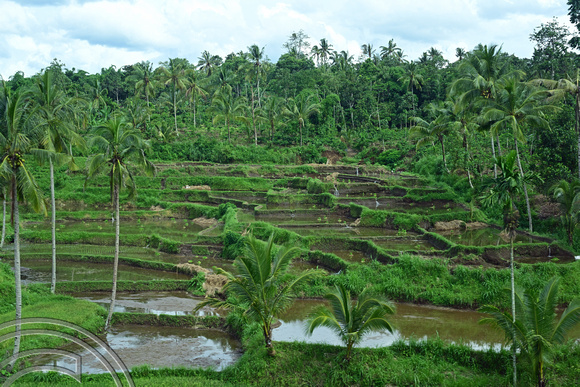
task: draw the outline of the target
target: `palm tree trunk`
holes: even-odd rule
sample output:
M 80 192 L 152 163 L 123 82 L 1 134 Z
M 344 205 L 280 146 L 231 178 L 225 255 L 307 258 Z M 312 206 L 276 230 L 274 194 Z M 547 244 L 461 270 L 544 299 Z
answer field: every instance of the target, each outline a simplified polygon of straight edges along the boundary
M 524 193 L 525 197 L 528 217 L 529 225 L 529 232 L 533 232 L 533 226 L 532 221 L 531 210 L 528 193 L 527 190 L 527 185 L 524 181 L 523 183 Z M 521 163 L 518 146 L 517 139 L 514 139 L 518 165 L 522 178 L 524 178 L 524 172 Z
M 580 177 L 580 88 L 578 85 L 578 74 L 577 77 L 577 82 L 575 95 L 576 99 L 575 110 L 575 127 L 576 133 L 578 137 L 578 151 L 577 149 L 578 155 L 578 169 L 579 179 Z
M 254 105 L 254 101 L 253 86 L 251 86 L 251 106 L 252 120 L 252 124 L 254 132 L 254 136 L 255 146 L 257 146 L 257 132 L 255 122 Z
M 300 145 L 302 148 L 303 144 L 302 131 L 302 124 L 299 123 L 300 135 Z
M 515 296 L 515 291 L 514 268 L 514 249 L 513 244 L 514 236 L 512 231 L 508 231 L 510 232 L 510 267 L 511 285 L 512 321 L 514 324 L 516 319 Z M 513 338 L 512 343 L 512 352 L 513 372 L 514 370 L 513 379 L 513 385 L 517 387 L 517 383 L 516 344 L 516 333 L 514 328 L 512 331 Z
M 120 232 L 120 221 L 119 198 L 119 186 L 115 183 L 113 190 L 115 213 L 115 248 L 114 255 L 113 278 L 113 282 L 111 299 L 108 316 L 106 322 L 105 326 L 105 330 L 108 330 L 109 328 L 115 304 L 118 272 L 119 252 L 120 242 L 119 244 Z
M 439 136 L 439 140 L 441 145 L 442 150 L 442 154 L 445 171 L 449 172 L 449 171 L 446 164 L 445 149 L 444 144 L 444 140 L 443 136 Z
M 21 274 L 20 249 L 19 231 L 19 211 L 17 193 L 17 186 L 15 178 L 14 176 L 12 179 L 12 211 L 14 222 L 14 263 L 15 285 L 15 338 L 13 351 L 13 355 L 17 355 L 20 351 L 21 335 L 20 337 L 22 312 L 22 297 Z M 14 363 L 11 363 L 9 367 L 11 369 Z
M 174 86 L 173 95 L 173 99 L 174 117 L 174 122 L 176 135 L 178 136 L 179 134 L 177 126 L 176 111 L 176 94 L 177 92 Z
M 495 146 L 494 141 L 493 134 L 491 134 L 491 138 L 492 154 L 495 161 L 496 158 Z M 497 179 L 497 165 L 494 161 L 494 179 Z
M 56 210 L 55 205 L 54 175 L 54 166 L 51 158 L 49 161 L 50 177 L 50 183 L 51 205 L 51 226 L 52 248 L 52 257 L 51 280 L 51 293 L 54 294 L 56 285 L 56 223 L 55 214 Z
M 194 126 L 194 130 L 196 127 L 196 99 L 194 94 L 193 97 L 193 112 Z
M 0 244 L 0 248 L 1 250 L 4 246 L 6 233 L 6 196 L 5 198 L 6 193 L 4 189 L 3 207 L 3 211 L 2 228 Z

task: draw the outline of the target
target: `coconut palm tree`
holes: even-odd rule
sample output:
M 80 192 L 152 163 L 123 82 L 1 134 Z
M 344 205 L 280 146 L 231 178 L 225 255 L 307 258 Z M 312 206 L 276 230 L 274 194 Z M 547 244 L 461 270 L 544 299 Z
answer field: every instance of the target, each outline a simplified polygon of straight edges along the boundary
M 543 116 L 543 112 L 554 111 L 556 107 L 545 102 L 547 95 L 546 91 L 534 89 L 531 85 L 522 83 L 515 77 L 507 77 L 498 82 L 500 88 L 496 92 L 494 98 L 487 103 L 482 113 L 482 121 L 490 124 L 489 128 L 493 136 L 497 136 L 500 129 L 504 128 L 512 130 L 518 166 L 520 170 L 520 174 L 524 176 L 518 145 L 519 142 L 525 142 L 525 138 L 523 130 L 524 126 L 528 125 L 532 125 L 538 128 L 548 128 L 548 122 Z M 528 216 L 529 228 L 529 232 L 533 231 L 532 217 L 528 193 L 525 182 L 523 186 L 525 196 Z
M 210 54 L 206 49 L 198 59 L 198 66 L 197 64 L 198 69 L 205 71 L 207 76 L 210 77 L 215 69 L 219 67 L 221 63 L 221 59 L 218 55 L 214 55 Z
M 412 62 L 407 65 L 405 71 L 407 72 L 401 77 L 397 80 L 404 84 L 411 93 L 413 99 L 412 108 L 413 112 L 415 109 L 415 105 L 414 101 L 415 97 L 415 90 L 421 90 L 424 82 L 424 79 L 422 75 L 419 71 L 417 64 L 414 62 Z
M 153 96 L 155 91 L 155 81 L 153 68 L 153 64 L 147 61 L 143 61 L 133 66 L 133 70 L 131 74 L 128 78 L 129 81 L 134 82 L 135 86 L 135 91 L 136 95 L 144 95 L 146 99 L 147 105 L 149 108 L 150 104 L 150 96 Z
M 154 175 L 154 165 L 148 161 L 145 155 L 145 151 L 149 146 L 148 142 L 143 140 L 140 131 L 134 128 L 119 115 L 114 115 L 109 121 L 93 130 L 89 139 L 89 146 L 99 151 L 87 160 L 87 181 L 103 171 L 107 173 L 109 177 L 111 200 L 114 207 L 115 237 L 115 246 L 113 270 L 113 282 L 111 300 L 109 311 L 105 326 L 108 330 L 114 308 L 116 296 L 118 265 L 119 255 L 120 219 L 120 192 L 123 188 L 127 189 L 129 199 L 134 197 L 136 189 L 135 183 L 131 169 L 136 168 L 142 169 L 148 175 Z
M 402 52 L 401 48 L 397 47 L 397 45 L 394 41 L 394 39 L 390 39 L 387 46 L 380 46 L 381 52 L 381 57 L 383 60 L 388 58 L 393 57 L 399 52 Z
M 232 89 L 228 84 L 227 87 L 221 89 L 215 93 L 212 102 L 211 111 L 216 114 L 213 119 L 214 126 L 220 121 L 224 121 L 226 125 L 228 134 L 228 142 L 231 143 L 230 126 L 234 121 L 247 122 L 245 115 L 246 107 L 247 109 L 245 98 L 241 97 L 235 97 L 233 94 Z
M 255 44 L 248 47 L 249 52 L 248 59 L 254 65 L 255 76 L 251 76 L 250 79 L 254 79 L 256 81 L 256 85 L 258 100 L 258 106 L 261 106 L 260 91 L 260 78 L 263 78 L 265 74 L 264 71 L 265 69 L 263 61 L 264 53 L 264 47 L 260 48 Z
M 445 113 L 446 110 L 443 104 L 438 105 L 431 103 L 427 108 L 431 113 L 434 118 L 430 121 L 424 119 L 420 117 L 412 117 L 410 121 L 414 124 L 409 128 L 409 137 L 413 139 L 418 139 L 416 146 L 416 148 L 427 145 L 432 144 L 436 141 L 440 143 L 442 154 L 444 167 L 447 172 L 446 155 L 444 141 L 445 137 L 451 133 L 453 128 L 449 121 L 448 117 Z
M 42 163 L 48 162 L 50 178 L 52 249 L 52 263 L 51 292 L 55 294 L 56 280 L 56 217 L 54 178 L 54 164 L 67 163 L 70 170 L 74 171 L 79 170 L 73 159 L 72 150 L 73 146 L 84 148 L 85 142 L 83 138 L 75 132 L 72 123 L 73 111 L 72 100 L 66 96 L 64 92 L 54 81 L 54 75 L 51 70 L 47 70 L 38 78 L 34 88 L 35 106 L 33 114 L 37 127 L 41 132 L 40 149 L 33 149 L 34 156 Z
M 270 128 L 270 139 L 273 139 L 273 137 L 276 125 L 284 125 L 284 100 L 281 98 L 274 95 L 267 98 L 263 106 L 259 108 L 257 112 L 258 116 L 261 121 L 266 123 Z
M 374 49 L 372 44 L 370 43 L 366 43 L 361 46 L 361 48 L 363 56 L 368 56 L 368 59 L 372 59 L 373 56 L 376 50 Z
M 533 84 L 544 86 L 549 89 L 551 94 L 550 101 L 555 101 L 563 99 L 568 95 L 571 95 L 574 99 L 575 123 L 575 128 L 577 136 L 578 150 L 577 158 L 578 166 L 578 173 L 580 179 L 580 69 L 577 69 L 575 77 L 569 77 L 557 80 L 543 79 L 537 79 L 532 81 Z
M 521 193 L 526 179 L 531 179 L 530 175 L 524 177 L 520 172 L 516 164 L 516 152 L 513 150 L 503 157 L 499 156 L 495 161 L 501 172 L 498 176 L 487 183 L 488 191 L 482 198 L 482 205 L 489 207 L 498 207 L 502 208 L 504 230 L 508 235 L 510 242 L 510 266 L 511 288 L 512 314 L 514 321 L 516 317 L 515 286 L 514 265 L 514 240 L 517 232 L 519 213 L 514 204 L 516 199 Z M 516 383 L 517 375 L 516 372 L 516 349 L 513 345 L 514 386 Z
M 298 252 L 298 248 L 286 245 L 276 249 L 273 232 L 267 242 L 258 241 L 250 231 L 245 241 L 246 246 L 245 254 L 236 258 L 234 262 L 234 267 L 238 273 L 237 276 L 219 269 L 219 273 L 228 276 L 228 281 L 223 290 L 239 301 L 234 303 L 229 300 L 209 299 L 199 304 L 196 308 L 197 311 L 207 305 L 242 310 L 247 318 L 260 324 L 264 338 L 266 347 L 270 355 L 275 355 L 272 342 L 272 323 L 275 317 L 285 310 L 292 302 L 292 292 L 294 287 L 319 274 L 317 270 L 306 270 L 288 282 L 283 281 L 293 258 Z
M 467 53 L 466 53 L 465 49 L 461 48 L 462 47 L 457 47 L 455 53 L 455 54 L 458 59 L 458 61 L 461 61 L 465 57 Z
M 528 288 L 525 292 L 518 288 L 515 298 L 516 302 L 517 318 L 493 306 L 484 306 L 479 310 L 488 314 L 492 317 L 482 319 L 480 323 L 490 324 L 503 330 L 507 341 L 520 348 L 522 356 L 531 364 L 534 375 L 537 381 L 537 386 L 542 387 L 546 385 L 544 369 L 545 365 L 550 363 L 555 346 L 563 343 L 567 335 L 580 321 L 580 299 L 575 298 L 558 319 L 557 315 L 559 278 L 553 276 L 539 293 Z
M 561 221 L 566 231 L 570 245 L 572 245 L 574 232 L 579 222 L 580 208 L 580 181 L 577 179 L 573 179 L 570 183 L 565 180 L 562 180 L 554 185 L 551 189 L 554 199 L 560 204 L 561 214 Z
M 357 300 L 353 304 L 349 291 L 345 289 L 344 285 L 341 284 L 336 286 L 335 290 L 330 293 L 325 295 L 331 306 L 330 310 L 325 307 L 320 308 L 316 310 L 308 316 L 306 331 L 310 336 L 316 328 L 323 326 L 335 331 L 343 342 L 346 347 L 346 360 L 350 360 L 352 347 L 361 341 L 364 336 L 368 333 L 386 330 L 393 333 L 393 327 L 386 317 L 388 315 L 394 314 L 395 310 L 393 305 L 380 297 L 374 297 L 366 290 L 361 293 Z
M 171 91 L 174 116 L 174 126 L 176 134 L 178 135 L 177 120 L 177 97 L 178 91 L 182 91 L 186 89 L 189 83 L 186 73 L 186 65 L 183 59 L 177 58 L 173 58 L 166 62 L 165 62 L 157 69 L 158 73 L 158 78 L 161 83 L 171 86 Z
M 27 203 L 29 207 L 38 212 L 46 212 L 43 196 L 33 176 L 27 168 L 25 161 L 25 155 L 37 141 L 37 133 L 31 119 L 31 103 L 30 94 L 19 89 L 13 93 L 4 82 L 2 92 L 0 96 L 0 174 L 3 180 L 8 181 L 8 188 L 12 207 L 11 218 L 14 229 L 14 263 L 15 285 L 15 318 L 17 323 L 15 327 L 16 334 L 14 348 L 14 355 L 19 354 L 20 344 L 20 335 L 21 327 L 19 322 L 22 316 L 22 299 L 19 227 L 19 203 Z
M 198 97 L 207 98 L 208 92 L 206 88 L 207 84 L 206 79 L 201 79 L 198 73 L 195 69 L 189 69 L 187 72 L 187 76 L 188 84 L 185 90 L 185 94 L 189 99 L 192 103 L 193 109 L 194 129 L 196 126 L 196 104 Z
M 301 93 L 298 97 L 289 100 L 285 110 L 285 113 L 290 119 L 298 122 L 300 134 L 300 146 L 303 146 L 303 135 L 302 130 L 310 116 L 319 113 L 320 109 L 320 105 L 317 101 L 317 97 L 313 94 L 306 96 Z
M 320 41 L 320 57 L 323 64 L 326 65 L 327 62 L 330 57 L 333 50 L 332 49 L 332 44 L 330 44 L 326 38 L 322 38 Z

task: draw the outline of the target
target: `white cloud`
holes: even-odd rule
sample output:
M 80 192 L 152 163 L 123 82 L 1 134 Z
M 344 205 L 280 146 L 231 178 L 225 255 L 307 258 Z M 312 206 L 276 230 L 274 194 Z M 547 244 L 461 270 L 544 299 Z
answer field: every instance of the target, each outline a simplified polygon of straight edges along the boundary
M 529 58 L 534 50 L 528 36 L 534 28 L 558 15 L 562 23 L 567 22 L 566 0 L 416 0 L 412 2 L 373 0 L 355 2 L 344 0 L 322 0 L 315 2 L 303 0 L 284 1 L 248 0 L 170 0 L 161 2 L 156 0 L 32 1 L 19 2 L 0 0 L 0 74 L 8 77 L 20 69 L 30 76 L 47 66 L 54 57 L 69 66 L 95 73 L 113 64 L 119 67 L 148 59 L 156 64 L 171 57 L 184 57 L 195 63 L 203 50 L 223 56 L 246 49 L 251 43 L 266 47 L 266 55 L 275 61 L 284 50 L 282 46 L 292 32 L 302 29 L 309 35 L 312 44 L 317 44 L 321 38 L 327 38 L 336 50 L 346 50 L 358 58 L 361 43 L 372 43 L 377 50 L 392 37 L 411 59 L 415 59 L 432 46 L 441 49 L 449 60 L 455 60 L 455 47 L 462 47 L 469 50 L 479 43 L 503 43 L 504 51 Z

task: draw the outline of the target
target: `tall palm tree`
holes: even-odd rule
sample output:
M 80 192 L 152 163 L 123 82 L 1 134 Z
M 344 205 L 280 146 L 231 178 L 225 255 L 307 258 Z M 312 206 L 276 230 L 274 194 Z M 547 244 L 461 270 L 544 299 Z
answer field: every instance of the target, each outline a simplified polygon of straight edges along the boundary
M 182 91 L 186 89 L 189 83 L 186 74 L 186 66 L 183 60 L 178 58 L 174 58 L 164 63 L 158 68 L 158 77 L 160 82 L 166 85 L 171 85 L 171 90 L 174 114 L 174 126 L 176 134 L 178 135 L 177 118 L 177 97 L 178 91 Z
M 364 336 L 368 333 L 386 330 L 392 333 L 394 328 L 385 316 L 394 314 L 395 310 L 394 305 L 379 297 L 374 297 L 366 290 L 362 292 L 353 304 L 349 291 L 345 289 L 344 285 L 341 284 L 336 286 L 335 290 L 323 296 L 330 302 L 331 310 L 324 307 L 318 309 L 308 316 L 306 331 L 310 336 L 316 328 L 323 326 L 335 331 L 343 342 L 346 347 L 346 360 L 350 360 L 352 347 L 361 341 Z
M 249 52 L 248 58 L 253 65 L 254 66 L 255 76 L 249 77 L 255 79 L 258 99 L 258 106 L 261 106 L 260 93 L 260 79 L 264 77 L 265 73 L 264 72 L 265 69 L 263 61 L 264 53 L 264 47 L 260 48 L 255 44 L 248 47 Z
M 189 69 L 187 72 L 187 76 L 188 84 L 185 90 L 185 94 L 189 99 L 192 103 L 193 109 L 194 129 L 196 126 L 196 105 L 198 97 L 206 98 L 208 94 L 207 85 L 206 79 L 201 79 L 198 73 L 195 69 Z
M 570 245 L 572 245 L 574 232 L 579 222 L 580 210 L 580 182 L 578 179 L 574 179 L 570 182 L 562 180 L 554 185 L 551 189 L 554 199 L 560 204 L 561 214 L 561 221 L 566 231 Z
M 235 97 L 233 93 L 232 89 L 229 85 L 215 93 L 212 102 L 211 111 L 216 114 L 213 119 L 214 126 L 218 121 L 224 121 L 227 128 L 228 140 L 231 144 L 230 126 L 234 121 L 243 122 L 247 122 L 247 118 L 245 117 L 246 105 L 245 97 Z
M 149 108 L 150 104 L 150 96 L 153 96 L 155 91 L 155 80 L 154 75 L 153 64 L 147 61 L 142 61 L 144 62 L 137 63 L 133 68 L 132 74 L 127 79 L 135 83 L 135 91 L 136 95 L 144 95 L 146 99 L 147 105 Z
M 465 57 L 467 53 L 466 53 L 465 49 L 458 47 L 457 46 L 455 53 L 455 54 L 459 61 L 460 61 Z
M 269 97 L 265 101 L 264 106 L 258 110 L 258 115 L 262 121 L 267 123 L 270 128 L 270 139 L 274 138 L 273 137 L 276 125 L 283 125 L 284 113 L 284 100 L 281 98 L 274 95 Z
M 492 306 L 484 306 L 479 310 L 492 316 L 482 319 L 479 323 L 486 323 L 499 328 L 505 332 L 506 341 L 516 345 L 521 349 L 521 353 L 532 366 L 533 373 L 537 381 L 537 386 L 542 387 L 546 385 L 544 369 L 545 365 L 550 363 L 556 345 L 563 344 L 567 335 L 580 321 L 580 299 L 575 298 L 558 319 L 557 315 L 559 278 L 553 276 L 539 293 L 529 289 L 524 292 L 519 289 L 515 296 L 516 302 L 517 318 Z
M 120 189 L 127 189 L 129 199 L 134 197 L 136 189 L 135 183 L 131 169 L 136 168 L 142 169 L 147 175 L 153 175 L 155 170 L 153 164 L 146 159 L 145 151 L 149 146 L 148 142 L 143 140 L 139 131 L 131 126 L 118 114 L 101 126 L 94 128 L 88 144 L 99 151 L 87 160 L 87 181 L 104 170 L 109 176 L 111 199 L 114 207 L 115 237 L 115 246 L 113 270 L 113 284 L 109 311 L 105 326 L 108 330 L 114 308 L 116 296 L 119 253 L 120 219 Z
M 48 161 L 50 178 L 51 214 L 52 249 L 52 261 L 51 292 L 55 294 L 56 282 L 56 214 L 54 180 L 54 163 L 60 164 L 66 162 L 72 171 L 78 170 L 72 154 L 72 146 L 84 148 L 85 143 L 83 138 L 75 132 L 72 124 L 72 102 L 58 85 L 54 83 L 54 73 L 50 70 L 46 70 L 37 80 L 34 90 L 36 107 L 33 112 L 37 127 L 41 131 L 40 148 L 32 150 L 41 163 Z
M 30 94 L 19 89 L 13 93 L 4 82 L 2 94 L 0 96 L 0 174 L 4 180 L 8 182 L 8 187 L 12 208 L 12 222 L 14 229 L 14 264 L 15 286 L 15 317 L 16 323 L 15 330 L 16 334 L 13 354 L 18 354 L 20 349 L 20 320 L 22 316 L 22 299 L 19 227 L 19 203 L 26 203 L 37 212 L 46 212 L 43 196 L 33 176 L 27 168 L 24 157 L 36 141 L 36 134 L 31 119 Z
M 575 77 L 569 77 L 557 80 L 543 79 L 536 79 L 531 82 L 538 85 L 544 86 L 550 90 L 551 96 L 548 100 L 555 101 L 565 98 L 567 95 L 571 95 L 574 99 L 575 123 L 575 130 L 577 135 L 578 151 L 577 155 L 578 171 L 579 179 L 580 177 L 580 69 L 577 69 Z
M 404 84 L 411 93 L 413 99 L 412 108 L 413 112 L 415 109 L 415 105 L 414 101 L 415 97 L 414 90 L 421 90 L 424 82 L 424 79 L 418 68 L 417 64 L 414 62 L 412 62 L 407 65 L 405 71 L 407 72 L 401 77 L 398 80 Z
M 311 58 L 315 59 L 315 63 L 319 66 L 320 66 L 321 52 L 320 47 L 319 49 L 318 45 L 313 45 L 315 46 L 312 46 L 310 54 Z
M 424 119 L 420 117 L 412 117 L 410 121 L 414 124 L 409 128 L 409 137 L 413 139 L 418 139 L 416 146 L 416 148 L 434 143 L 434 141 L 438 141 L 441 147 L 444 167 L 447 172 L 446 156 L 444 140 L 446 136 L 450 134 L 452 128 L 446 115 L 441 110 L 445 109 L 441 106 L 437 106 L 431 103 L 428 108 L 435 114 L 431 114 L 435 117 L 430 121 Z
M 292 302 L 292 290 L 298 285 L 318 274 L 317 270 L 307 270 L 288 282 L 284 279 L 293 258 L 298 252 L 298 248 L 287 245 L 282 246 L 276 250 L 274 243 L 274 233 L 272 233 L 266 243 L 257 240 L 250 231 L 245 241 L 246 245 L 245 254 L 236 258 L 234 262 L 234 267 L 238 273 L 237 276 L 219 269 L 219 273 L 228 276 L 228 281 L 224 288 L 226 292 L 238 299 L 239 303 L 234 304 L 229 300 L 209 299 L 199 304 L 196 309 L 197 311 L 207 305 L 212 305 L 218 307 L 233 308 L 242 310 L 247 318 L 260 324 L 264 338 L 266 347 L 270 355 L 275 355 L 272 342 L 272 323 L 275 317 L 285 310 Z
M 210 54 L 206 49 L 198 59 L 198 66 L 197 64 L 198 69 L 205 71 L 208 77 L 210 77 L 215 69 L 219 67 L 221 63 L 221 59 L 218 55 L 214 55 Z
M 402 52 L 401 48 L 397 47 L 397 45 L 394 41 L 394 39 L 390 39 L 387 46 L 380 46 L 381 52 L 381 59 L 385 59 L 396 56 L 397 52 Z
M 330 57 L 333 50 L 332 49 L 332 44 L 330 44 L 326 38 L 322 38 L 320 41 L 320 57 L 323 64 L 326 65 L 327 62 Z
M 501 87 L 496 93 L 494 98 L 487 105 L 483 110 L 482 121 L 491 123 L 490 128 L 492 135 L 497 136 L 500 129 L 505 128 L 512 130 L 518 165 L 521 175 L 524 176 L 524 172 L 522 166 L 519 151 L 518 142 L 525 142 L 525 137 L 523 131 L 524 125 L 532 125 L 538 128 L 548 128 L 548 122 L 542 115 L 543 112 L 552 111 L 557 108 L 552 105 L 544 103 L 547 95 L 545 91 L 535 89 L 528 85 L 521 82 L 515 77 L 509 77 L 503 79 L 499 84 Z M 530 232 L 533 231 L 532 217 L 528 193 L 525 182 L 523 186 L 525 196 L 528 216 L 529 228 Z
M 300 134 L 300 146 L 303 146 L 303 132 L 302 130 L 310 116 L 319 113 L 320 109 L 320 105 L 317 100 L 317 96 L 313 94 L 306 96 L 303 93 L 294 99 L 290 99 L 285 110 L 285 113 L 290 119 L 298 122 Z
M 482 204 L 488 207 L 498 207 L 502 208 L 504 229 L 508 236 L 510 241 L 510 266 L 511 288 L 512 314 L 514 322 L 516 318 L 515 284 L 514 267 L 514 240 L 517 232 L 519 213 L 514 204 L 516 199 L 521 193 L 526 179 L 530 179 L 530 176 L 523 177 L 520 172 L 516 164 L 516 152 L 513 150 L 503 157 L 501 156 L 497 157 L 495 162 L 499 167 L 501 173 L 487 184 L 490 187 L 488 191 L 482 198 Z M 516 349 L 514 344 L 512 352 L 514 372 L 514 387 L 516 384 L 517 375 L 516 372 Z
M 375 52 L 376 51 L 371 43 L 366 43 L 361 46 L 361 48 L 363 56 L 368 56 L 368 59 L 372 59 Z

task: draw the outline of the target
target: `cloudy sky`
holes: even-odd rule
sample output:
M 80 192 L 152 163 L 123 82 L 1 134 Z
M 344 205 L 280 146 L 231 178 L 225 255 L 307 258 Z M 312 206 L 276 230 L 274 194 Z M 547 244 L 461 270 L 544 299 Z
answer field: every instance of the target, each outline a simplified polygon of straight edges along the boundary
M 503 51 L 522 57 L 531 57 L 534 48 L 528 37 L 535 28 L 555 17 L 563 24 L 568 23 L 566 0 L 285 0 L 51 0 L 0 0 L 0 74 L 6 79 L 19 70 L 29 77 L 48 65 L 56 57 L 69 68 L 83 69 L 93 74 L 110 65 L 121 66 L 147 60 L 155 64 L 173 57 L 183 57 L 195 63 L 203 50 L 223 57 L 232 52 L 246 51 L 249 45 L 265 46 L 266 55 L 275 62 L 284 51 L 282 46 L 292 32 L 302 29 L 314 44 L 326 37 L 336 50 L 347 50 L 357 59 L 362 43 L 369 43 L 378 49 L 392 38 L 404 51 L 408 59 L 416 59 L 432 45 L 442 51 L 447 59 L 453 61 L 456 46 L 471 50 L 477 44 L 503 44 Z

